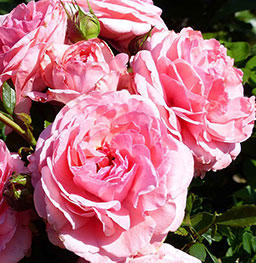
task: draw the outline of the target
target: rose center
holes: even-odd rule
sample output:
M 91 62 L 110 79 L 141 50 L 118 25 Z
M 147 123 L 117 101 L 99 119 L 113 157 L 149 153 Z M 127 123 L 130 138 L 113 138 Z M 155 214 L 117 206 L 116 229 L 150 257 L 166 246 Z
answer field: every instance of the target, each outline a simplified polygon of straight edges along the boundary
M 98 148 L 97 151 L 104 154 L 105 156 L 101 158 L 101 160 L 100 161 L 96 163 L 97 168 L 97 172 L 102 168 L 109 166 L 112 166 L 113 164 L 114 159 L 115 161 L 115 157 L 112 155 L 111 150 L 110 150 L 108 145 L 105 145 L 105 146 Z

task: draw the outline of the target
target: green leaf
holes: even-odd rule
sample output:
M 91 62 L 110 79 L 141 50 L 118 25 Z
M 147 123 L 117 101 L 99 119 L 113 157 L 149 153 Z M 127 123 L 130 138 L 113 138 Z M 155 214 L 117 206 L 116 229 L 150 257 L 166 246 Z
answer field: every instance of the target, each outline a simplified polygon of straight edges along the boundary
M 210 228 L 207 232 L 203 233 L 202 236 L 205 240 L 206 239 L 210 246 L 212 243 L 212 241 L 219 242 L 221 241 L 223 237 L 221 237 L 223 236 L 219 233 L 215 231 L 217 230 Z
M 247 186 L 236 192 L 235 192 L 233 196 L 236 198 L 243 200 L 246 204 L 254 204 L 256 200 L 256 193 L 254 189 L 249 185 L 247 185 Z M 255 167 L 255 171 L 256 173 L 256 169 Z M 251 160 L 254 161 L 256 160 Z
M 249 82 L 248 80 L 249 85 L 255 88 L 256 86 L 256 71 L 252 71 L 251 76 L 250 74 Z
M 253 56 L 252 58 L 247 61 L 249 62 L 247 62 L 245 67 L 251 69 L 252 70 L 256 70 L 256 56 Z
M 214 38 L 220 40 L 218 41 L 222 40 L 224 41 L 227 37 L 228 33 L 227 35 L 227 32 L 223 31 L 218 31 L 220 32 L 211 32 L 203 33 L 203 38 L 206 39 L 210 39 Z
M 204 261 L 206 257 L 207 253 L 206 255 L 206 248 L 203 244 L 199 243 L 197 243 L 193 245 L 189 248 L 189 254 L 201 260 L 202 261 Z
M 210 263 L 219 263 L 218 259 L 205 247 L 205 249 L 207 253 L 207 261 L 205 262 Z
M 191 224 L 190 219 L 190 214 L 192 210 L 193 207 L 193 203 L 195 199 L 195 195 L 194 194 L 190 194 L 187 198 L 186 206 L 185 211 L 185 216 L 183 222 L 185 225 L 189 225 Z
M 216 232 L 214 236 L 213 235 L 212 240 L 216 242 L 220 242 L 222 239 L 223 238 L 221 234 L 217 232 Z
M 247 83 L 248 80 L 251 74 L 251 70 L 248 68 L 240 68 L 243 72 L 243 84 Z
M 175 232 L 175 234 L 182 236 L 187 236 L 188 235 L 188 231 L 184 228 L 183 227 L 179 227 Z
M 248 43 L 246 42 L 225 42 L 225 45 L 228 49 L 228 55 L 234 58 L 235 62 L 240 62 L 244 60 L 249 56 L 250 52 L 250 47 Z
M 251 240 L 253 236 L 252 234 L 248 232 L 244 232 L 242 236 L 243 247 L 245 251 L 249 254 L 251 254 L 252 250 L 251 244 Z
M 244 22 L 248 22 L 255 17 L 254 16 L 250 11 L 251 10 L 245 10 L 243 11 L 237 12 L 235 15 L 235 17 Z
M 251 56 L 255 56 L 256 54 L 256 44 L 255 44 L 251 46 Z
M 202 212 L 196 215 L 192 218 L 191 219 L 191 224 L 194 229 L 200 234 L 201 234 L 207 231 L 214 222 L 216 217 L 216 216 L 207 212 Z
M 193 210 L 192 208 L 193 213 L 197 213 L 197 211 L 202 211 L 203 207 L 202 205 L 203 201 L 203 198 L 202 198 L 198 196 L 196 196 L 195 200 L 194 198 L 193 206 Z M 201 186 L 203 186 L 202 184 Z
M 226 253 L 226 257 L 232 257 L 233 255 L 233 251 L 232 247 L 229 247 Z
M 217 217 L 216 223 L 219 225 L 223 225 L 233 227 L 244 227 L 256 224 L 256 206 L 254 205 L 240 205 L 242 206 L 237 206 L 232 208 L 228 210 L 224 213 L 221 216 Z
M 207 241 L 209 244 L 210 246 L 212 243 L 212 237 L 211 232 L 209 229 L 206 233 L 202 234 L 202 236 L 206 241 L 207 239 Z
M 251 245 L 254 253 L 256 253 L 256 238 L 254 235 L 251 239 Z
M 194 194 L 190 194 L 187 198 L 186 207 L 185 211 L 190 214 L 192 210 L 193 206 L 193 203 L 195 199 L 195 195 Z
M 2 99 L 5 110 L 11 115 L 13 115 L 14 110 L 16 102 L 16 95 L 14 90 L 9 86 L 7 82 L 4 82 L 3 86 L 2 87 Z

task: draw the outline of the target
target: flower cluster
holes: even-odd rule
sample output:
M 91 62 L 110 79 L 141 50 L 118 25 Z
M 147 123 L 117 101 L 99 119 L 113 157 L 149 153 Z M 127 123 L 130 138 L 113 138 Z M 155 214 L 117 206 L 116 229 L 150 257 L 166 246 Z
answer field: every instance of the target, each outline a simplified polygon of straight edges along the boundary
M 243 96 L 242 71 L 233 66 L 233 60 L 227 56 L 225 47 L 215 39 L 204 40 L 200 32 L 185 27 L 179 34 L 169 30 L 161 18 L 161 9 L 155 6 L 151 0 L 100 0 L 80 1 L 41 0 L 19 5 L 8 14 L 0 17 L 0 82 L 3 105 L 8 104 L 4 95 L 7 83 L 13 84 L 16 99 L 13 108 L 13 118 L 3 115 L 0 120 L 19 133 L 33 146 L 24 164 L 23 149 L 17 153 L 10 154 L 4 141 L 0 141 L 0 191 L 0 262 L 17 263 L 30 249 L 32 237 L 29 222 L 34 209 L 38 217 L 44 220 L 49 239 L 53 244 L 71 251 L 80 257 L 78 262 L 126 263 L 130 262 L 191 263 L 201 261 L 167 244 L 163 243 L 169 231 L 175 232 L 183 221 L 188 188 L 193 177 L 211 170 L 219 170 L 227 167 L 240 151 L 240 143 L 251 135 L 255 116 L 255 99 Z M 53 122 L 43 129 L 35 144 L 28 115 L 32 102 L 41 104 L 41 108 L 56 104 L 58 111 Z M 25 178 L 14 175 L 30 175 L 33 188 L 33 207 L 19 209 L 21 205 L 13 204 L 14 199 L 21 199 L 22 191 L 28 186 L 21 181 Z

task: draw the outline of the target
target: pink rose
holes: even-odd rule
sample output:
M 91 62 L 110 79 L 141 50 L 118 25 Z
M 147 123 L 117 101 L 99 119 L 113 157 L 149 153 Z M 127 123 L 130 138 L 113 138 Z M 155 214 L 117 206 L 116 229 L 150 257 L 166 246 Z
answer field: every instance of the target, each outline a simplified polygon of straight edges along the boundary
M 9 78 L 11 78 L 14 84 L 16 91 L 17 103 L 21 101 L 22 96 L 26 96 L 29 91 L 34 90 L 42 90 L 45 86 L 40 77 L 39 64 L 41 58 L 47 46 L 54 42 L 63 44 L 66 30 L 66 15 L 64 10 L 59 1 L 54 1 L 42 0 L 37 2 L 30 1 L 27 5 L 21 3 L 7 15 L 0 19 L 0 85 Z
M 125 262 L 126 263 L 198 263 L 202 262 L 198 259 L 189 255 L 184 252 L 180 250 L 175 248 L 169 244 L 165 243 L 164 243 L 159 246 L 153 246 L 151 247 L 151 251 L 148 251 L 144 254 L 139 254 L 136 256 L 132 258 L 128 258 Z
M 164 243 L 157 246 L 155 244 L 147 247 L 147 250 L 140 252 L 135 256 L 134 257 L 130 257 L 119 263 L 198 263 L 202 262 L 198 259 L 189 255 L 184 252 L 180 250 L 175 248 L 169 244 L 165 243 Z M 77 262 L 78 263 L 89 263 L 89 261 L 79 258 Z
M 195 167 L 201 171 L 224 169 L 240 153 L 240 143 L 248 138 L 251 134 L 255 116 L 255 97 L 248 98 L 243 96 L 242 71 L 233 67 L 233 60 L 226 55 L 226 49 L 216 39 L 204 40 L 200 32 L 194 31 L 190 28 L 185 28 L 178 35 L 174 32 L 166 31 L 155 33 L 147 44 L 146 50 L 138 53 L 134 58 L 132 64 L 136 92 L 153 100 L 156 104 L 167 112 L 172 109 L 179 119 L 180 131 L 183 141 L 192 151 L 195 158 Z
M 146 0 L 91 0 L 90 4 L 95 14 L 100 21 L 101 29 L 100 36 L 109 41 L 113 46 L 119 50 L 123 51 L 127 51 L 128 45 L 131 40 L 137 36 L 144 34 L 150 31 L 151 26 L 155 26 L 155 30 L 167 29 L 167 28 L 161 17 L 162 10 L 158 6 L 153 5 L 152 1 Z M 89 11 L 88 10 L 87 2 L 83 0 L 78 0 L 77 2 L 85 11 Z
M 84 259 L 94 262 L 119 262 L 136 253 L 151 242 L 161 242 L 169 231 L 175 231 L 181 223 L 183 219 L 186 200 L 187 188 L 193 176 L 193 158 L 188 148 L 168 134 L 165 126 L 161 121 L 158 110 L 151 101 L 136 95 L 130 95 L 126 90 L 104 93 L 94 92 L 89 95 L 83 95 L 71 101 L 60 111 L 52 125 L 47 127 L 41 134 L 34 154 L 30 158 L 30 170 L 34 171 L 33 175 L 35 188 L 34 200 L 36 209 L 39 215 L 48 221 L 51 241 L 58 245 L 62 241 L 65 248 L 72 251 Z M 53 230 L 57 231 L 54 238 Z
M 24 256 L 29 250 L 31 246 L 31 241 L 32 237 L 31 232 L 29 227 L 30 217 L 30 211 L 17 212 L 9 208 L 6 201 L 3 196 L 4 185 L 13 172 L 21 173 L 25 173 L 27 171 L 24 167 L 24 165 L 17 155 L 11 155 L 6 146 L 4 142 L 0 140 L 0 204 L 0 262 L 9 263 L 13 263 L 17 262 L 24 257 Z
M 153 4 L 153 1 L 151 0 L 140 0 L 151 4 Z
M 48 100 L 56 100 L 65 103 L 73 99 L 81 94 L 86 94 L 93 90 L 99 90 L 102 92 L 112 90 L 114 90 L 119 81 L 119 77 L 128 75 L 126 67 L 126 63 L 128 62 L 128 56 L 125 54 L 119 54 L 115 57 L 110 49 L 105 42 L 98 39 L 94 39 L 87 41 L 81 41 L 72 45 L 56 44 L 47 50 L 41 64 L 42 74 L 46 84 L 50 87 L 46 95 L 35 92 L 34 95 L 34 99 L 44 97 Z M 99 81 L 105 83 L 100 85 L 97 84 Z

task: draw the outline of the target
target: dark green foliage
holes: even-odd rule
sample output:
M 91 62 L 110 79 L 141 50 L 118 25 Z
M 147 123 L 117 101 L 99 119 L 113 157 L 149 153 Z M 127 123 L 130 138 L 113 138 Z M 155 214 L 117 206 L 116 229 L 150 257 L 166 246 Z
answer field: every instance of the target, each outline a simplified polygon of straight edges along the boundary
M 13 90 L 7 82 L 5 82 L 2 87 L 2 99 L 3 105 L 5 109 L 8 114 L 13 115 L 14 109 L 16 102 L 16 97 L 14 89 Z

